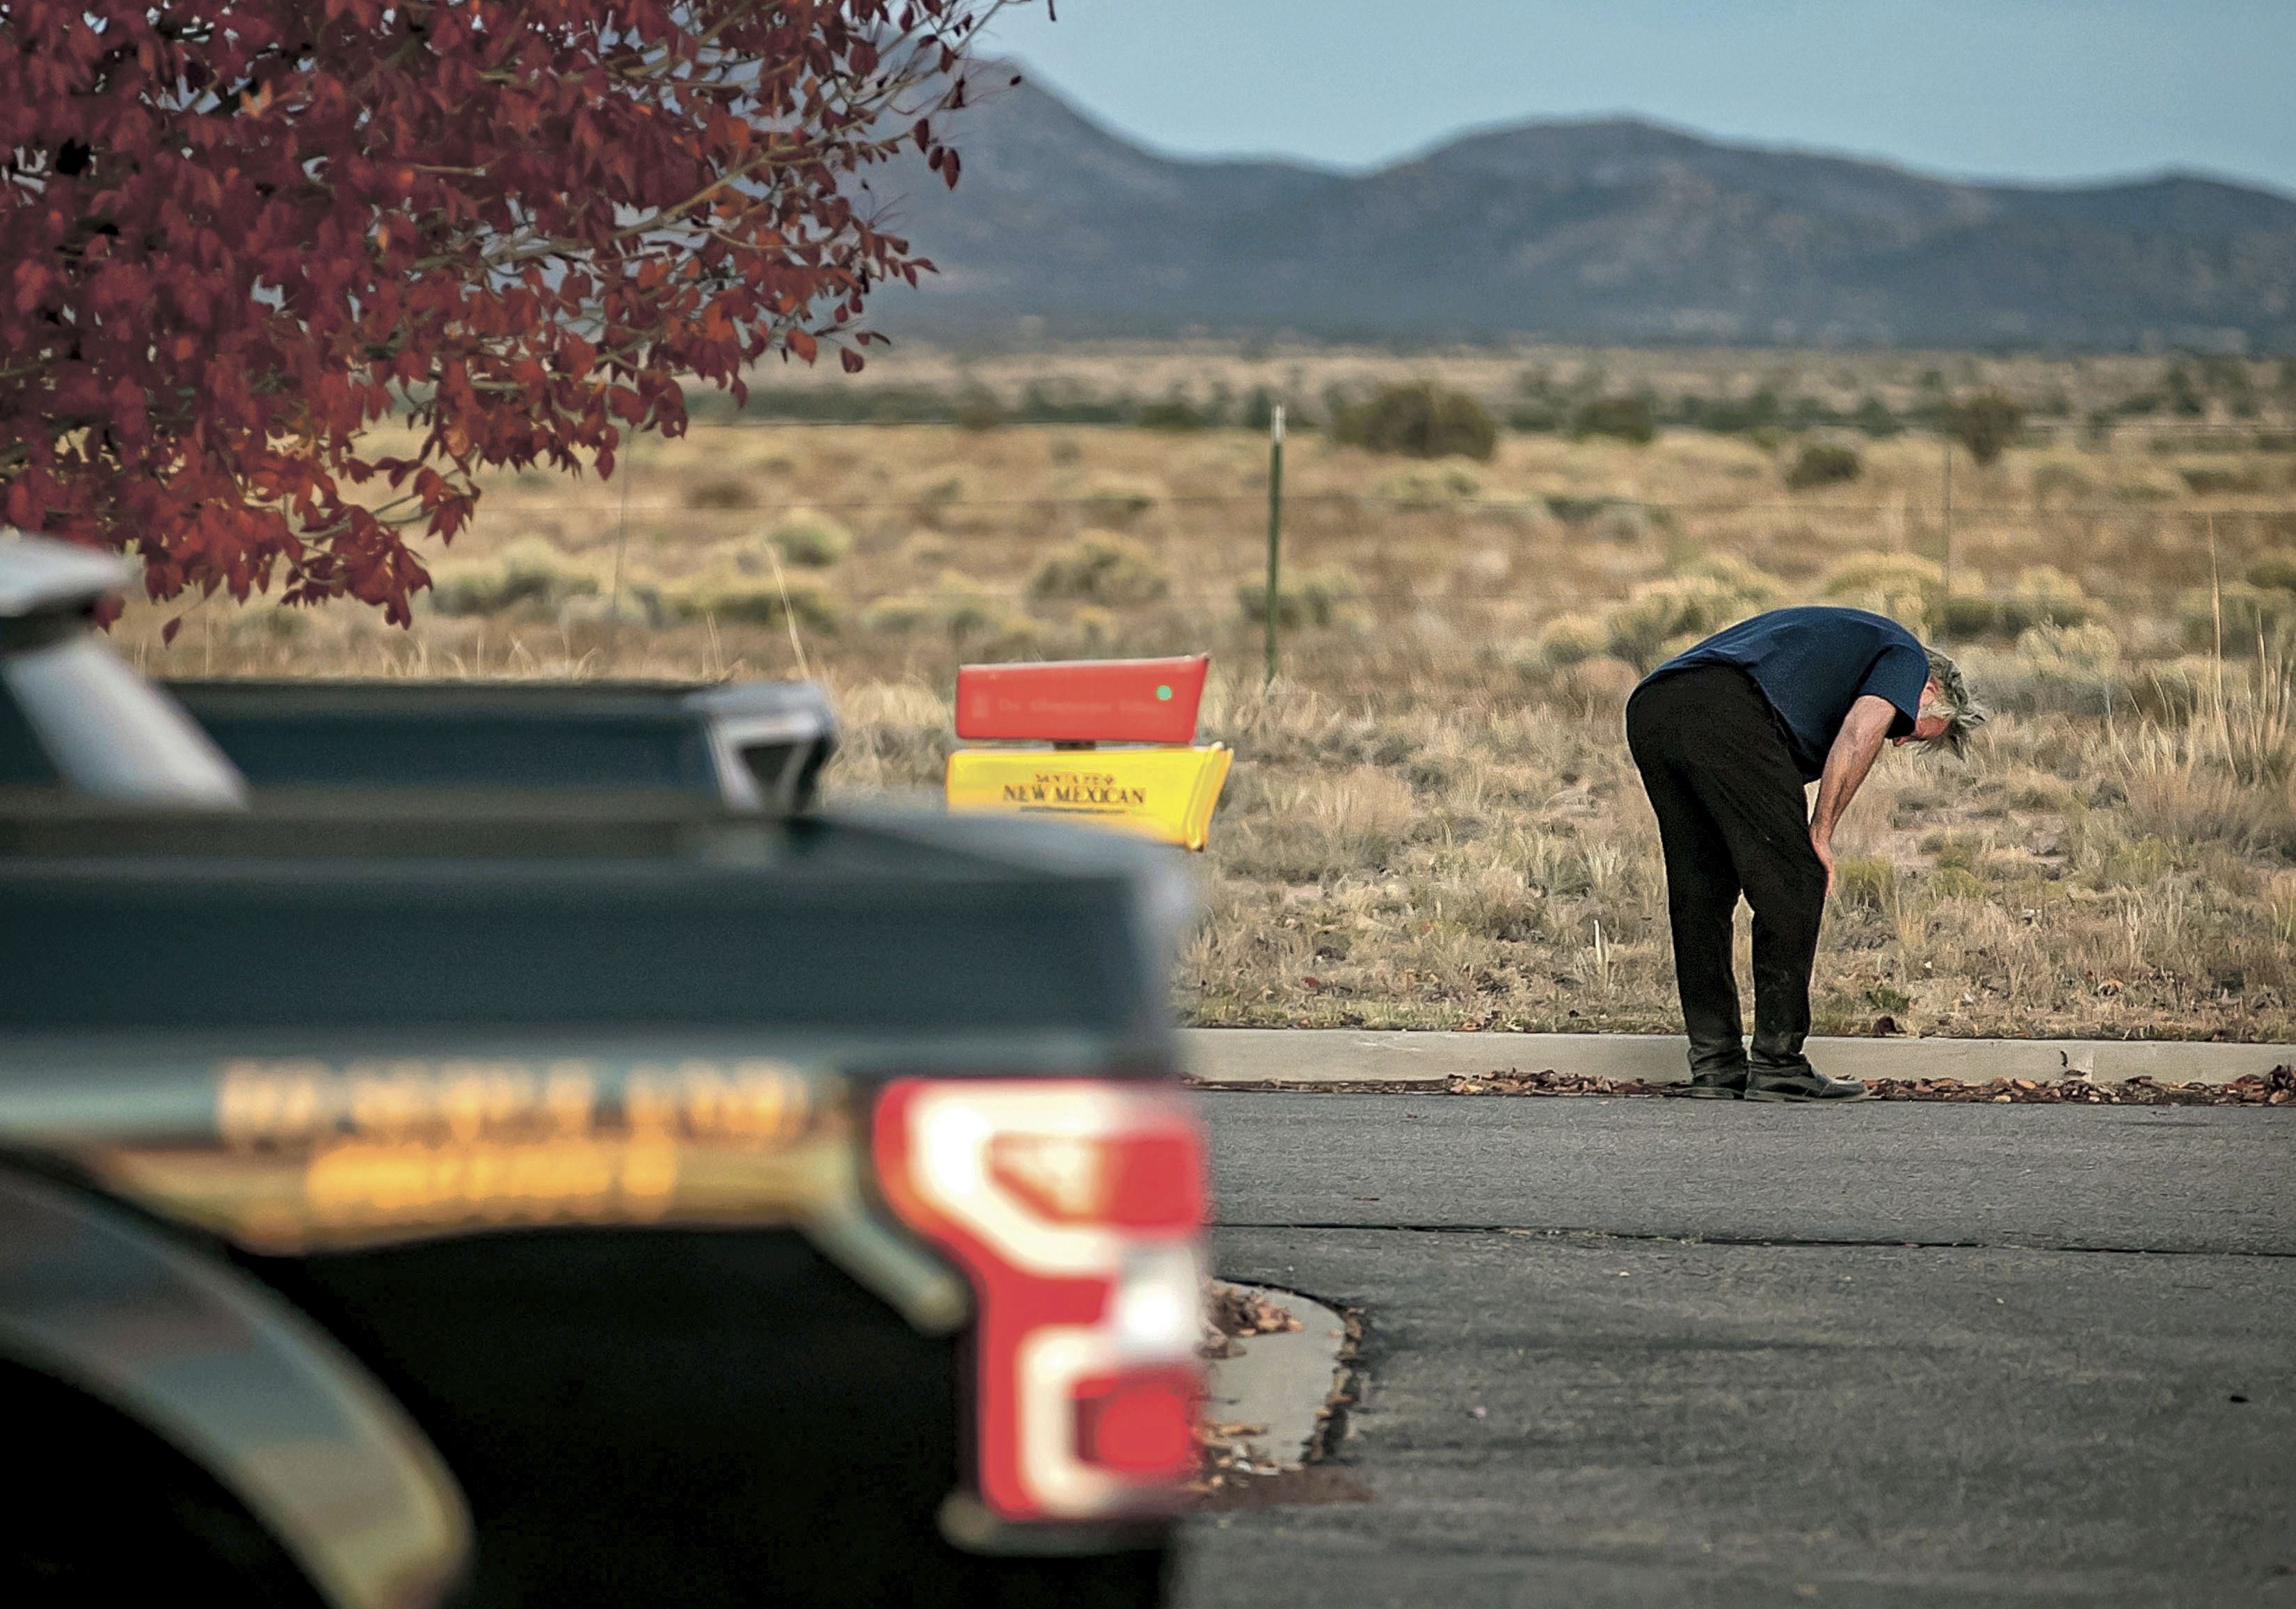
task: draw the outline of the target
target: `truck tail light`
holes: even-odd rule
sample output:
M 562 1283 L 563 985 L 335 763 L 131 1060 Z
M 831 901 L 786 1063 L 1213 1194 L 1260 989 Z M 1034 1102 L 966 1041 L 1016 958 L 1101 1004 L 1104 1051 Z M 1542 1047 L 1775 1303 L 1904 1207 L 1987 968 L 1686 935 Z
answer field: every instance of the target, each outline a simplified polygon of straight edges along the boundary
M 1137 1479 L 1184 1480 L 1193 1470 L 1196 1454 L 1195 1426 L 1202 1384 L 1195 1368 L 1149 1368 L 1078 1383 L 1072 1396 L 1078 1409 L 1078 1457 L 1086 1464 Z
M 1172 1512 L 1194 1463 L 1194 1429 L 1202 1392 L 1201 1230 L 1204 1213 L 1203 1138 L 1187 1099 L 1175 1089 L 1083 1081 L 908 1079 L 887 1086 L 875 1107 L 873 1146 L 879 1177 L 894 1213 L 964 1270 L 977 1297 L 975 1403 L 978 1496 L 992 1515 L 1011 1521 L 1102 1519 Z

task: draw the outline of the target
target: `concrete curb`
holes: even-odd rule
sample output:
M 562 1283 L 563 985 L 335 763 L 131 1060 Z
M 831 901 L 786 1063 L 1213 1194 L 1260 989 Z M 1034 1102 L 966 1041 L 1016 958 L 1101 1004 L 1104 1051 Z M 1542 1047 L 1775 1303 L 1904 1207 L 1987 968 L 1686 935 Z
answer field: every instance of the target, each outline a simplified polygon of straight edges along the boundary
M 1195 1077 L 1216 1083 L 1427 1082 L 1508 1069 L 1665 1082 L 1686 1081 L 1686 1042 L 1681 1036 L 1237 1028 L 1183 1030 L 1187 1068 Z M 2296 1045 L 2062 1040 L 1821 1038 L 1808 1042 L 1810 1059 L 1827 1073 L 1862 1079 L 1949 1078 L 1977 1083 L 1997 1078 L 2056 1079 L 2078 1072 L 2105 1083 L 2146 1075 L 2162 1083 L 2220 1083 L 2296 1063 Z

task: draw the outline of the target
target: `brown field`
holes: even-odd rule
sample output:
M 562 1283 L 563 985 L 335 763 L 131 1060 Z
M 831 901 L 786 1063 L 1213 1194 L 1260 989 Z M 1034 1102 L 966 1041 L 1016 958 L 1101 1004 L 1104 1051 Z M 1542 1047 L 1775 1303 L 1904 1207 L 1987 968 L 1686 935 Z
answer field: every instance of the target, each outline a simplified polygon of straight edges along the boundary
M 1624 693 L 1667 648 L 1771 602 L 1834 597 L 1938 625 L 1944 532 L 1939 443 L 1921 434 L 1865 442 L 1858 479 L 1798 493 L 1784 484 L 1801 439 L 1669 432 L 1650 445 L 1505 433 L 1491 461 L 1408 461 L 1295 436 L 1288 452 L 1283 674 L 1261 689 L 1259 628 L 1238 599 L 1259 587 L 1266 517 L 1267 445 L 1242 430 L 704 425 L 679 442 L 641 444 L 613 486 L 542 473 L 495 477 L 472 531 L 436 560 L 439 597 L 404 633 L 352 609 L 201 604 L 170 648 L 157 634 L 174 610 L 138 607 L 119 630 L 124 646 L 153 672 L 435 675 L 818 675 L 834 690 L 849 735 L 836 789 L 931 788 L 947 749 L 950 675 L 961 659 L 1213 650 L 1217 662 L 1201 731 L 1239 755 L 1202 867 L 1205 911 L 1175 984 L 1182 1012 L 1199 1023 L 1666 1030 L 1675 1025 L 1655 833 L 1619 736 Z M 2000 715 L 1966 761 L 1888 755 L 1844 825 L 1842 876 L 1817 975 L 1820 1031 L 1864 1032 L 1883 1015 L 1911 1033 L 2296 1039 L 2296 453 L 2252 448 L 2202 452 L 2193 433 L 2126 427 L 2102 436 L 2063 429 L 1980 472 L 1963 456 L 1953 473 L 1953 649 Z M 1256 357 L 1133 359 L 1091 357 L 1140 395 L 1247 381 Z M 2020 360 L 1979 379 L 2075 392 L 2138 382 L 2130 370 Z M 1918 380 L 1931 359 L 1805 359 L 1817 380 L 1850 365 L 1845 396 Z M 1360 374 L 1452 372 L 1488 390 L 1477 363 L 1356 356 Z M 991 362 L 943 367 L 1004 386 Z

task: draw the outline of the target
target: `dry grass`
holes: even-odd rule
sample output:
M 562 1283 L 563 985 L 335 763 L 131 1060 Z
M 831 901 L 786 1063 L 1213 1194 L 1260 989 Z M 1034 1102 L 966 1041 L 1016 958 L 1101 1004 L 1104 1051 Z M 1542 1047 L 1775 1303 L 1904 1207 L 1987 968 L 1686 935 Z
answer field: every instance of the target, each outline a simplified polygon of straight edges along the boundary
M 1414 465 L 1296 437 L 1287 464 L 1287 576 L 1302 578 L 1277 686 L 1258 685 L 1258 627 L 1238 598 L 1256 594 L 1264 526 L 1265 445 L 1239 432 L 709 426 L 635 451 L 629 494 L 544 474 L 499 478 L 440 575 L 457 614 L 426 606 L 409 634 L 344 608 L 307 612 L 208 603 L 163 649 L 160 610 L 132 611 L 122 642 L 152 671 L 463 675 L 790 675 L 791 631 L 837 697 L 849 739 L 835 783 L 845 793 L 935 787 L 947 747 L 950 674 L 962 658 L 1214 649 L 1218 659 L 1201 730 L 1240 755 L 1207 859 L 1206 909 L 1176 988 L 1196 1022 L 1663 1030 L 1675 1023 L 1656 834 L 1619 737 L 1620 705 L 1636 672 L 1675 642 L 1767 602 L 1835 595 L 1933 619 L 1940 608 L 1938 445 L 1917 437 L 1864 445 L 1861 479 L 1793 493 L 1784 484 L 1800 445 L 1673 433 L 1650 447 L 1506 435 L 1489 463 Z M 1956 473 L 1956 597 L 1990 625 L 1962 657 L 2003 712 L 1965 764 L 1892 754 L 1844 824 L 1844 874 L 1817 975 L 1820 1028 L 1857 1032 L 1885 1014 L 1917 1033 L 2296 1038 L 2296 755 L 2290 665 L 2234 631 L 2215 657 L 2216 600 L 2296 551 L 2296 461 L 2271 453 L 2176 454 L 2056 445 Z M 2263 584 L 2256 596 L 2296 616 L 2296 592 Z M 1171 383 L 1160 369 L 1128 381 L 1143 396 Z

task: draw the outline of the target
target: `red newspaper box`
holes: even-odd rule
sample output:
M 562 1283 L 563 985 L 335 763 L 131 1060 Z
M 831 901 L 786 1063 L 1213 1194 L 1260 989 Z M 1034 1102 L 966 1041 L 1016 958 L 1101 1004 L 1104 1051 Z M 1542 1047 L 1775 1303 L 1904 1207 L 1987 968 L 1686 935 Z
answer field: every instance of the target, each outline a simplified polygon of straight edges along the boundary
M 1185 745 L 1193 742 L 1210 656 L 1186 657 L 964 666 L 957 672 L 955 727 L 960 739 Z

